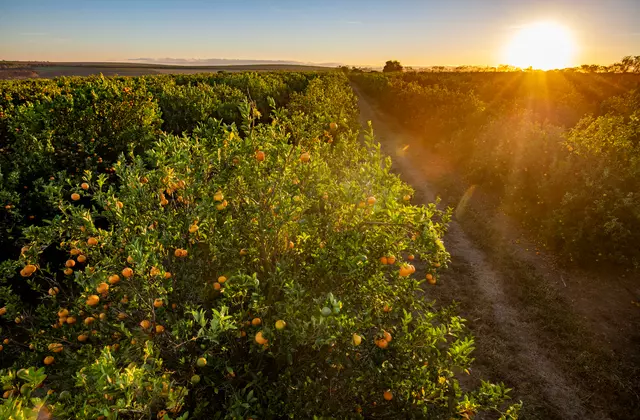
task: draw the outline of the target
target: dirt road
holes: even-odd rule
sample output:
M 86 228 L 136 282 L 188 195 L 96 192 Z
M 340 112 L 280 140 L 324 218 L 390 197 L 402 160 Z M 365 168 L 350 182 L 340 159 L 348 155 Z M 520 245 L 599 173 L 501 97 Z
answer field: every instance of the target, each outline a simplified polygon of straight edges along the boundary
M 629 366 L 636 366 L 633 358 L 610 368 L 602 364 L 616 364 L 615 346 L 621 347 L 623 355 L 638 348 L 636 339 L 621 344 L 618 336 L 638 329 L 638 316 L 631 307 L 629 294 L 625 290 L 611 297 L 625 308 L 614 317 L 632 317 L 627 328 L 614 328 L 607 339 L 611 345 L 607 347 L 599 333 L 601 326 L 595 327 L 578 311 L 574 311 L 573 298 L 566 285 L 567 280 L 577 284 L 576 274 L 558 268 L 540 252 L 533 254 L 534 243 L 512 239 L 521 236 L 503 214 L 483 214 L 474 209 L 474 199 L 469 202 L 465 199 L 455 203 L 457 209 L 444 243 L 452 257 L 451 269 L 441 277 L 441 281 L 435 288 L 434 297 L 444 304 L 455 300 L 460 302 L 460 311 L 469 321 L 469 326 L 476 337 L 476 360 L 473 376 L 506 383 L 514 389 L 513 397 L 526 403 L 522 418 L 545 419 L 586 419 L 635 418 L 638 405 L 637 385 Z M 354 86 L 359 99 L 361 125 L 366 126 L 368 121 L 372 122 L 375 136 L 385 154 L 391 156 L 396 172 L 416 190 L 415 202 L 432 203 L 442 190 L 442 180 L 457 182 L 455 172 L 450 165 L 425 148 L 423 140 L 414 138 L 381 112 Z M 623 398 L 620 407 L 611 407 L 611 398 Z M 474 188 L 466 189 L 467 199 L 473 196 Z

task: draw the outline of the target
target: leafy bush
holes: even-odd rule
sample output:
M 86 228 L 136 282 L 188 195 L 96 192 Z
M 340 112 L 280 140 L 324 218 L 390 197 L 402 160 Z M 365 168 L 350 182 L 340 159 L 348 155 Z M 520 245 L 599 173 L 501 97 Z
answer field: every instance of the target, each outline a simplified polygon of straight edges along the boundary
M 239 105 L 240 127 L 211 118 L 195 127 L 190 135 L 160 134 L 141 151 L 134 145 L 113 162 L 113 175 L 87 168 L 80 179 L 62 172 L 39 187 L 49 206 L 59 211 L 48 223 L 24 228 L 24 245 L 17 258 L 0 263 L 0 321 L 5 342 L 0 377 L 6 393 L 0 413 L 18 418 L 44 414 L 59 418 L 304 418 L 391 417 L 468 418 L 483 410 L 505 410 L 503 418 L 517 418 L 518 406 L 503 407 L 509 389 L 483 381 L 477 389 L 462 385 L 458 379 L 471 367 L 473 340 L 452 308 L 437 309 L 425 298 L 424 275 L 432 283 L 449 259 L 441 239 L 451 213 L 410 204 L 411 189 L 390 172 L 390 160 L 382 156 L 370 133 L 358 141 L 355 100 L 345 77 L 337 74 L 310 79 L 304 94 L 294 94 L 285 109 L 270 100 L 269 123 L 253 103 Z M 426 272 L 414 273 L 410 254 L 424 264 Z

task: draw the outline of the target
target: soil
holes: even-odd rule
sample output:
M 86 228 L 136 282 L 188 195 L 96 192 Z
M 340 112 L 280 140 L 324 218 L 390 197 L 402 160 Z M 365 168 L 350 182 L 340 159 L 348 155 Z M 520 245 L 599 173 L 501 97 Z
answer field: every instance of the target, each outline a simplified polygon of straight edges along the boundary
M 361 124 L 365 127 L 372 121 L 375 136 L 385 154 L 391 156 L 396 172 L 415 189 L 414 204 L 427 204 L 443 196 L 442 207 L 447 202 L 456 208 L 444 242 L 453 262 L 429 294 L 444 305 L 455 299 L 476 341 L 475 363 L 472 376 L 477 384 L 481 378 L 504 383 L 512 389 L 512 399 L 524 401 L 522 419 L 623 419 L 640 418 L 640 327 L 640 308 L 633 304 L 640 295 L 640 281 L 630 273 L 592 273 L 564 263 L 562 258 L 542 250 L 521 228 L 502 211 L 489 192 L 466 184 L 447 159 L 425 146 L 425 141 L 409 133 L 381 111 L 354 86 L 354 90 L 359 100 Z

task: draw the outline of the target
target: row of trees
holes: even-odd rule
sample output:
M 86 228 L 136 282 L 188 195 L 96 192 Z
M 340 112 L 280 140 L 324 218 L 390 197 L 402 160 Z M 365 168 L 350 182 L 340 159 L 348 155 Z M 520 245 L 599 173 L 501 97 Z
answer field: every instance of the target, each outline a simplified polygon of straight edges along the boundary
M 472 65 L 450 66 L 431 66 L 415 70 L 410 67 L 405 67 L 397 60 L 387 60 L 382 70 L 384 73 L 408 71 L 434 72 L 438 73 L 443 72 L 506 72 L 529 71 L 537 71 L 531 67 L 522 68 L 506 64 L 501 64 L 497 66 L 476 66 Z M 640 55 L 635 56 L 624 56 L 621 61 L 609 65 L 585 64 L 575 67 L 566 68 L 557 70 L 565 72 L 600 73 L 640 73 Z M 375 71 L 369 68 L 357 67 L 348 68 L 348 66 L 344 66 L 340 68 L 344 71 L 360 72 L 365 71 Z

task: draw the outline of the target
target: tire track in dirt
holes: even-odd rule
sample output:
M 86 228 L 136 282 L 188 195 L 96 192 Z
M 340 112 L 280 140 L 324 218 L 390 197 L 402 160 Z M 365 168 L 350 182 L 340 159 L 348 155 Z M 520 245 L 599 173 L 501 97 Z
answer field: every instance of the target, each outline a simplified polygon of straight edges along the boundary
M 530 382 L 536 384 L 536 391 L 541 393 L 562 419 L 591 418 L 580 397 L 580 389 L 557 367 L 552 358 L 552 349 L 545 349 L 540 346 L 535 327 L 524 321 L 519 312 L 519 306 L 505 293 L 504 280 L 499 268 L 492 265 L 484 251 L 474 244 L 454 218 L 450 223 L 448 232 L 444 239 L 445 245 L 453 260 L 465 264 L 468 268 L 476 290 L 490 306 L 490 310 L 485 311 L 486 316 L 492 316 L 492 320 L 485 320 L 500 329 L 500 336 L 509 338 L 508 345 Z M 435 161 L 421 144 L 421 140 L 413 138 L 400 127 L 380 112 L 353 86 L 354 91 L 359 100 L 361 126 L 367 127 L 368 121 L 372 122 L 376 139 L 381 145 L 382 151 L 393 159 L 395 168 L 406 182 L 412 185 L 423 204 L 436 201 L 434 190 L 427 180 L 451 172 L 445 163 Z M 515 387 L 519 384 L 508 384 Z

